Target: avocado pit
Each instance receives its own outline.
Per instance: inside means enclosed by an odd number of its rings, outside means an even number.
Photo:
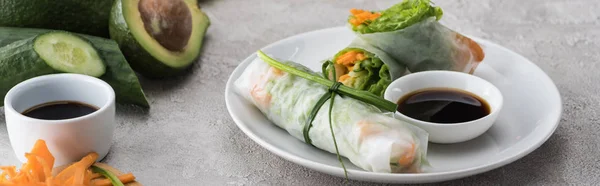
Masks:
[[[169,51],[180,52],[184,51],[190,38],[192,31],[192,19],[190,11],[183,0],[140,0],[138,6],[139,10],[146,32],[150,35],[162,46]]]

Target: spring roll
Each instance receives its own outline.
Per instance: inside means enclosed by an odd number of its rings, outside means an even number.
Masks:
[[[339,150],[341,156],[348,158],[353,164],[367,171],[392,173],[419,172],[426,161],[428,134],[422,129],[396,119],[373,106],[352,98],[336,96],[332,112],[332,124]],[[327,93],[328,87],[319,84],[285,72],[270,66],[258,57],[248,66],[240,77],[235,82],[236,92],[253,104],[272,122],[299,140],[304,141],[303,129],[307,119],[315,104],[323,94]],[[319,149],[335,154],[336,150],[333,142],[328,118],[329,100],[321,108],[314,119],[309,134],[312,144]],[[287,62],[296,68],[313,73],[308,68],[292,62]]]
[[[370,44],[384,51],[396,60],[405,64],[410,72],[415,72],[431,70],[449,70],[469,73],[473,73],[477,66],[484,59],[484,53],[481,47],[474,41],[446,27],[438,22],[444,12],[438,7],[434,7],[429,0],[406,0],[385,10],[381,11],[369,11],[352,9],[348,21],[349,25],[356,34]]]
[[[358,37],[346,48],[337,53],[332,59],[333,65],[329,65],[326,70],[329,79],[333,81],[332,72],[335,68],[337,77],[335,79],[347,86],[360,90],[365,90],[382,97],[388,85],[394,80],[404,75],[406,68],[403,64],[396,62],[393,58],[389,57],[386,53],[368,44]]]

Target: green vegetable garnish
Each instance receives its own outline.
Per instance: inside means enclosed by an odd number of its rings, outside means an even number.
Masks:
[[[335,95],[336,97],[336,91],[342,84],[338,82],[337,82],[335,69],[332,73],[333,73],[333,81],[336,82],[334,85],[332,85],[329,91],[331,95],[330,100],[331,98],[330,105],[328,112],[328,115],[330,130],[334,144],[336,152],[337,157],[344,171],[345,178],[348,179],[347,171],[343,162],[340,155],[338,147],[333,128],[332,119],[332,109],[334,105]]]
[[[326,101],[330,99],[330,97],[328,94],[324,94],[315,105],[312,110],[307,121],[307,122],[304,127],[303,134],[305,142],[306,143],[310,145],[312,145],[312,141],[309,136],[309,131],[312,126],[312,123],[321,107],[323,106]]]
[[[348,53],[357,52],[366,57],[363,59],[353,59],[356,61],[351,70],[342,72],[336,71],[339,75],[345,75],[344,72],[349,77],[339,81],[345,85],[354,89],[367,91],[379,96],[383,97],[385,89],[381,87],[387,87],[391,82],[391,78],[388,66],[376,55],[363,49],[357,48],[346,48],[336,54],[332,59],[335,60]],[[338,63],[338,64],[328,61],[323,64],[323,70],[322,72],[324,77],[331,79],[329,72],[336,70],[341,66],[344,70],[348,67]]]
[[[92,164],[91,168],[93,172],[98,173],[104,176],[110,180],[113,186],[124,186],[124,184],[120,181],[118,177],[109,171],[97,166],[93,165]]]
[[[353,30],[362,34],[382,32],[387,32],[399,30],[410,26],[421,21],[434,16],[438,20],[442,17],[443,13],[442,8],[432,6],[432,2],[429,0],[404,0],[404,1],[393,6],[381,12],[381,16],[372,21],[366,21],[357,26],[353,24]],[[353,19],[355,15],[351,15],[349,20]]]

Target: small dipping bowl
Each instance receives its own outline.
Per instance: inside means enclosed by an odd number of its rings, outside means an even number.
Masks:
[[[50,151],[55,158],[55,167],[78,161],[90,152],[95,152],[99,154],[98,161],[105,157],[110,148],[115,127],[115,94],[110,85],[100,79],[85,75],[64,73],[41,76],[29,79],[18,84],[8,91],[4,101],[6,125],[11,145],[16,155],[21,162],[26,162],[25,153],[29,153],[38,139],[44,140]],[[71,119],[51,120],[38,119],[29,117],[21,113],[37,105],[56,101],[74,101],[84,103],[98,109],[92,113]]]
[[[396,103],[405,96],[419,90],[441,88],[446,88],[462,90],[477,96],[487,102],[490,108],[490,113],[483,117],[472,121],[456,123],[435,123],[414,119],[403,114],[397,111],[395,115],[400,120],[406,121],[423,129],[429,133],[429,141],[435,143],[440,143],[444,144],[464,142],[477,137],[486,132],[493,124],[497,118],[503,104],[503,97],[499,89],[489,82],[481,78],[465,73],[449,71],[425,71],[410,74],[395,80],[388,86],[384,95],[385,99]]]

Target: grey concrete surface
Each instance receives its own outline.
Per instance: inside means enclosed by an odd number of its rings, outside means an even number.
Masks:
[[[374,9],[386,7],[391,1],[352,0],[200,0],[200,4],[212,20],[201,58],[186,75],[166,80],[141,80],[152,105],[149,111],[126,105],[118,105],[118,125],[111,151],[104,161],[122,170],[133,172],[141,183],[154,186],[183,185],[340,185],[344,183],[343,179],[316,172],[284,160],[258,146],[238,129],[228,114],[224,100],[224,89],[228,76],[243,59],[258,49],[268,44],[293,35],[313,30],[343,25],[349,9],[355,7]],[[600,1],[588,0],[436,0],[436,4],[445,9],[444,23],[450,27],[461,32],[491,40],[520,53],[539,65],[556,83],[561,93],[564,104],[564,112],[558,128],[552,137],[538,149],[520,160],[495,170],[478,175],[438,184],[448,185],[600,185],[600,118],[598,114],[600,107]],[[0,114],[0,165],[17,163],[9,142],[5,126],[4,116]],[[350,181],[349,185],[379,185],[370,183]]]

